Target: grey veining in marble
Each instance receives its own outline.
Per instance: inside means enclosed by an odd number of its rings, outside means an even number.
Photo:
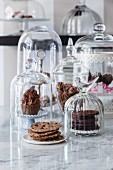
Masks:
[[[23,140],[17,140],[17,135],[14,133],[10,133],[9,122],[9,108],[7,107],[4,108],[0,107],[0,147],[0,170],[113,170],[113,119],[105,119],[105,132],[102,136],[88,137],[75,137],[67,142],[55,145],[34,145],[25,143]]]

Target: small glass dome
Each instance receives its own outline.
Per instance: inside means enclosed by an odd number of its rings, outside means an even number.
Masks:
[[[105,29],[105,25],[99,23],[94,25],[94,29],[95,33],[87,36],[85,36],[79,39],[78,40],[75,44],[75,54],[78,60],[89,70],[89,74],[87,82],[88,82],[92,81],[95,77],[99,77],[99,78],[96,83],[96,86],[92,89],[90,90],[94,93],[96,93],[103,102],[105,106],[105,110],[106,112],[110,112],[113,111],[113,105],[112,101],[113,93],[113,36],[104,33]]]
[[[26,60],[26,68],[25,72],[22,73],[14,77],[14,78],[11,83],[10,92],[10,106],[11,120],[13,127],[16,131],[18,128],[21,132],[22,129],[25,130],[29,128],[30,124],[35,122],[35,119],[37,119],[41,117],[42,116],[46,115],[46,116],[51,114],[52,110],[52,100],[51,87],[51,83],[50,78],[46,75],[35,71],[36,62],[34,59],[30,58]]]
[[[81,68],[81,63],[77,61],[75,57],[74,56],[74,49],[73,42],[71,38],[69,38],[67,48],[66,46],[67,53],[67,57],[62,59],[59,63],[55,68],[53,71],[55,79],[55,85],[58,102],[62,112],[64,112],[64,106],[66,101],[72,96],[78,93],[78,91],[76,85],[75,79],[76,75],[76,72],[78,75]]]
[[[3,0],[0,4],[2,11],[1,9],[1,13],[0,18],[3,19],[22,19],[43,18],[45,17],[45,12],[43,7],[38,1],[32,0]]]
[[[102,103],[99,98],[92,94],[87,91],[94,85],[98,78],[95,78],[92,83],[85,84],[80,81],[80,78],[76,78],[77,86],[79,90],[79,92],[78,94],[73,96],[69,99],[67,101],[65,105],[65,111],[64,118],[65,124],[64,122],[65,128],[65,130],[67,130],[69,134],[82,135],[93,135],[102,134],[104,129],[104,108]]]
[[[80,0],[79,4],[73,9],[68,12],[64,18],[62,22],[61,33],[61,34],[66,35],[85,35],[93,33],[93,27],[95,23],[102,23],[102,20],[100,16],[94,11],[89,8],[85,5],[85,0]]]

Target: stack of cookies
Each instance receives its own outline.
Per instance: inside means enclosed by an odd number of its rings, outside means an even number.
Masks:
[[[99,112],[95,110],[87,110],[83,111],[83,110],[78,112],[74,112],[73,110],[72,115],[72,129],[76,130],[80,130],[85,131],[83,130],[87,131],[98,130],[99,128],[97,121],[98,121],[97,115],[99,115]]]
[[[31,124],[31,125],[28,131],[28,135],[34,140],[41,142],[56,141],[62,140],[65,138],[61,135],[61,131],[60,133],[59,129],[61,126],[61,124],[56,122],[38,122]]]

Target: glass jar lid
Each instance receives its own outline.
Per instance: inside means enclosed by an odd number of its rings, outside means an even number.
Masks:
[[[76,53],[97,53],[108,52],[112,52],[113,50],[113,36],[105,33],[105,25],[101,23],[97,23],[94,25],[94,29],[95,33],[87,36],[85,36],[79,39],[78,40],[75,44],[75,49]]]

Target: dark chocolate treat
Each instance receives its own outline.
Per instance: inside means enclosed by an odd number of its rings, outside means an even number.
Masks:
[[[98,72],[97,77],[99,77],[96,83],[99,83],[103,81],[103,77],[101,73],[99,73]]]
[[[64,90],[67,91],[73,86],[69,83],[68,83],[64,85]]]
[[[77,90],[77,87],[73,86],[69,83],[64,84],[63,82],[58,82],[57,86],[56,86],[58,94],[58,96],[59,104],[60,104],[63,111],[64,111],[64,106],[66,101],[72,96],[80,92]]]
[[[72,116],[79,117],[85,117],[90,116],[88,117],[92,116],[100,114],[99,113],[99,111],[93,110],[83,110],[85,111],[82,110],[78,112],[72,112]]]
[[[93,80],[97,77],[99,77],[97,81],[95,82],[98,83],[102,82],[102,74],[100,72],[95,74],[96,75],[91,74],[91,72],[89,70],[88,81],[92,81]]]
[[[92,75],[90,71],[89,70],[88,81],[91,81],[92,79]]]
[[[72,121],[72,123],[83,125],[89,124],[87,125],[91,124],[89,125],[94,124],[95,124],[95,123],[98,119],[95,120],[95,118],[91,119],[85,119],[79,120],[81,119],[78,120],[73,118]]]
[[[107,85],[111,84],[111,83],[113,79],[112,75],[110,73],[106,73],[104,74],[103,75],[103,83]]]
[[[58,91],[63,91],[64,87],[64,83],[62,82],[58,82],[57,86],[56,87],[57,91],[60,92]]]
[[[99,130],[99,126],[98,125],[92,126],[78,126],[74,125],[73,124],[72,129],[76,130],[80,130],[85,131],[83,130],[88,131],[95,130]]]
[[[23,15],[19,18],[33,18],[33,16],[29,15]]]
[[[69,88],[68,93],[69,95],[73,95],[78,93],[77,87],[76,87],[72,86],[74,87]]]
[[[78,112],[73,111],[72,114],[72,129],[79,130],[90,130],[88,131],[92,130],[96,130],[98,129],[97,126],[97,121],[98,119],[96,115],[100,114],[99,113],[98,111],[94,110],[86,110],[84,111],[82,110]]]
[[[33,86],[26,91],[25,92],[22,97],[22,105],[21,103],[22,110],[22,112],[25,116],[25,114],[30,115],[36,115],[38,112],[40,108],[40,99],[39,95],[35,89],[35,86]]]

